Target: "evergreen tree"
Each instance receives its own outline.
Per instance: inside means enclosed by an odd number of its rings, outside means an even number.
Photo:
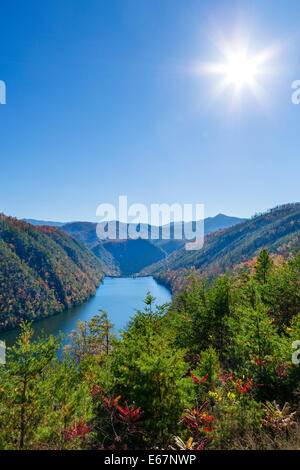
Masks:
[[[21,323],[21,332],[16,343],[8,352],[8,358],[6,366],[0,375],[0,397],[1,411],[0,432],[2,443],[5,447],[22,449],[30,447],[31,438],[34,434],[35,429],[42,420],[46,411],[46,406],[44,397],[40,395],[40,392],[46,372],[56,360],[56,355],[60,345],[60,340],[51,336],[48,338],[42,338],[38,341],[32,341],[33,331],[29,324]]]
[[[273,261],[270,257],[268,249],[264,249],[260,251],[255,268],[255,277],[260,283],[265,284],[266,284],[273,267]]]
[[[138,311],[129,328],[122,336],[116,347],[113,351],[109,362],[111,373],[114,379],[113,388],[114,395],[120,395],[130,402],[136,402],[144,412],[143,418],[145,427],[144,436],[144,446],[158,446],[163,449],[170,441],[171,437],[178,429],[180,416],[185,403],[189,402],[189,391],[192,385],[190,380],[183,378],[187,371],[187,365],[184,361],[184,351],[180,349],[175,349],[170,343],[167,330],[164,329],[162,318],[162,307],[154,311],[147,300],[145,311]]]

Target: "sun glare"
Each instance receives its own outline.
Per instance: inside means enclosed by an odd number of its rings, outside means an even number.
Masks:
[[[257,65],[255,60],[248,58],[246,54],[241,52],[231,54],[228,59],[228,63],[223,66],[224,68],[225,81],[229,84],[234,84],[238,88],[240,88],[247,84],[249,85],[253,84],[256,77],[259,72]]]
[[[219,62],[202,64],[197,64],[194,70],[197,75],[201,74],[214,75],[219,76],[220,80],[216,84],[215,95],[217,96],[226,90],[231,88],[233,92],[233,102],[240,99],[243,93],[249,90],[262,105],[265,100],[265,94],[263,86],[263,76],[270,75],[273,71],[269,62],[277,52],[277,48],[273,47],[263,50],[256,54],[250,53],[246,42],[241,40],[230,44],[224,40],[222,44],[218,44],[218,48],[222,56]]]

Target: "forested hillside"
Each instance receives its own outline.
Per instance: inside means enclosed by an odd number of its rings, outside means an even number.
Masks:
[[[0,329],[3,329],[16,326],[22,319],[33,320],[44,317],[71,307],[82,302],[95,293],[95,289],[103,277],[103,272],[99,261],[81,242],[70,237],[53,226],[35,227],[27,223],[3,216],[0,221]]]
[[[142,274],[151,274],[174,290],[178,290],[182,286],[184,278],[193,270],[197,270],[200,274],[205,272],[206,276],[212,278],[231,269],[236,265],[255,257],[261,248],[268,248],[271,253],[281,253],[294,246],[298,246],[300,238],[300,203],[277,207],[232,227],[212,233],[205,237],[205,242],[202,249],[194,251],[187,251],[183,248],[171,254],[164,260],[144,270]]]
[[[160,247],[156,246],[149,240],[138,238],[140,239],[118,240],[110,240],[103,242],[102,247],[105,251],[110,253],[114,260],[114,264],[115,268],[120,275],[130,275],[138,273],[144,268],[154,262],[164,259],[166,254]],[[99,254],[99,244],[93,250],[94,254]]]

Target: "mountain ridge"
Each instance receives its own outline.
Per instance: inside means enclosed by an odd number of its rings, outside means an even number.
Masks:
[[[170,254],[166,259],[151,266],[142,271],[140,275],[152,275],[159,281],[171,288],[176,290],[182,279],[192,270],[196,270],[200,272],[205,272],[208,277],[214,277],[232,269],[239,263],[247,261],[257,254],[260,249],[267,248],[272,253],[283,251],[285,245],[293,246],[298,244],[300,239],[300,203],[293,203],[276,207],[262,214],[258,214],[245,222],[206,235],[203,249],[195,251],[187,251],[183,248]]]
[[[26,222],[32,225],[36,226],[40,226],[44,225],[51,226],[60,227],[64,225],[65,224],[64,222],[50,221],[40,220],[34,219],[28,218],[30,219],[24,218],[21,219],[21,221]]]

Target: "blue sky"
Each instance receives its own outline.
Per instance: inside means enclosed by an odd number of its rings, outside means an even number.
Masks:
[[[299,200],[299,157],[300,107],[291,103],[291,82],[300,78],[299,41],[300,37],[300,5],[298,0],[283,1],[143,0],[69,0],[21,1],[11,0],[1,4],[0,26],[0,79],[5,81],[7,88],[7,105],[0,105],[1,161],[0,190],[1,210],[8,215],[61,221],[82,220],[96,220],[96,209],[99,203],[117,203],[118,195],[128,195],[128,203],[204,203],[206,217],[221,212],[238,216],[248,216],[279,204]],[[247,36],[252,55],[270,47],[277,51],[269,62],[272,72],[258,78],[264,91],[263,99],[258,101],[247,88],[242,91],[239,104],[233,106],[234,92],[231,86],[216,98],[213,93],[220,77],[193,74],[195,64],[221,60],[215,40],[222,34],[225,39],[231,40],[237,29]]]

